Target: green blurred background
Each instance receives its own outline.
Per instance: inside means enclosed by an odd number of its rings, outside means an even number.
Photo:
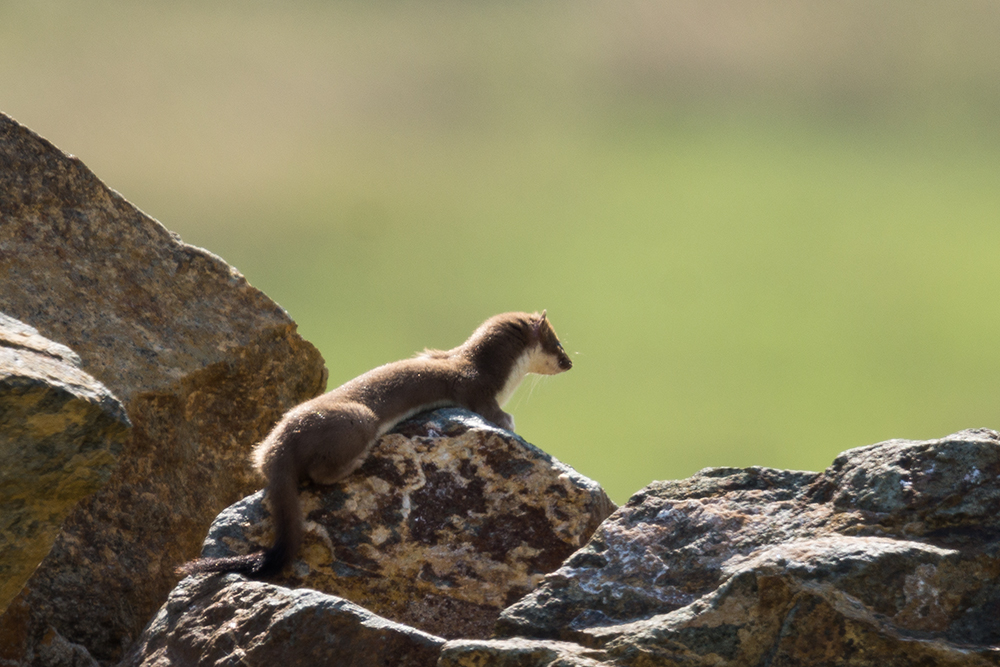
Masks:
[[[526,383],[508,405],[523,436],[603,484],[619,503],[651,480],[684,477],[703,467],[760,465],[819,470],[844,449],[894,437],[935,438],[966,427],[1000,427],[997,248],[1000,237],[1000,4],[990,1],[848,0],[836,3],[720,0],[284,2],[32,2],[0,2],[0,109],[84,160],[104,181],[191,243],[221,255],[288,310],[326,358],[332,387],[369,368],[424,348],[457,346],[485,317],[501,311],[546,309],[577,365],[569,374]]]

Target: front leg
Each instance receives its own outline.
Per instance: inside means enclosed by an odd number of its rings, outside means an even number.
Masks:
[[[514,420],[512,416],[501,409],[495,400],[490,403],[479,406],[472,410],[477,413],[489,421],[502,428],[514,432]]]
[[[498,409],[499,414],[497,419],[490,419],[496,424],[502,428],[513,433],[515,430],[514,418],[510,414]]]

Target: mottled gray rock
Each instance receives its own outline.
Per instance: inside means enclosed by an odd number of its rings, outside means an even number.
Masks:
[[[441,647],[445,640],[384,619],[346,600],[309,590],[292,590],[272,584],[246,580],[236,575],[189,577],[178,585],[123,662],[121,667],[202,667],[232,665],[251,667],[313,667],[317,665],[335,665],[347,667],[431,667],[436,664]]]
[[[72,509],[51,550],[0,619],[0,665],[44,665],[47,646],[78,646],[103,664],[117,661],[176,583],[173,567],[197,554],[206,529],[218,511],[261,486],[247,463],[249,451],[286,409],[324,390],[325,370],[318,351],[299,337],[289,316],[217,256],[187,245],[102,183],[83,164],[8,117],[0,117],[0,310],[34,327],[44,337],[71,348],[82,359],[82,369],[102,383],[121,400],[133,425],[118,467],[106,485]]]
[[[100,383],[80,369],[81,359],[68,348],[44,338],[26,324],[0,313],[0,613],[4,610],[51,547],[62,522],[77,501],[100,488],[110,477],[130,425],[120,402]]]
[[[679,482],[656,482],[634,496],[598,529],[590,543],[571,557],[535,591],[503,612],[497,634],[573,641],[598,651],[598,658],[615,665],[673,664],[698,665],[1000,665],[1000,446],[1000,435],[978,429],[927,442],[891,441],[844,452],[823,474],[762,469],[710,469]]]
[[[495,427],[470,411],[447,409],[419,415],[382,438],[361,468],[341,483],[327,487],[306,487],[299,496],[308,520],[306,538],[297,562],[277,582],[293,588],[306,587],[345,597],[385,617],[448,638],[487,637],[501,609],[528,592],[589,538],[600,522],[616,508],[601,487],[510,432]],[[224,511],[210,530],[203,555],[222,556],[258,550],[271,544],[271,524],[261,492]]]
[[[989,642],[967,643],[948,635],[943,607],[959,601],[968,590],[950,591],[948,585],[964,578],[958,571],[966,565],[951,551],[894,540],[846,537],[806,541],[777,547],[737,567],[723,585],[705,597],[674,612],[624,624],[592,628],[586,632],[604,650],[606,662],[618,665],[640,665],[665,658],[689,665],[850,665],[891,666],[897,665],[980,666],[1000,664],[1000,651]],[[951,609],[954,621],[963,615],[960,609]]]

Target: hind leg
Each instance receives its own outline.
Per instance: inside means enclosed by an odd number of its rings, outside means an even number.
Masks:
[[[323,420],[307,433],[299,435],[305,442],[309,455],[305,458],[305,475],[317,484],[332,484],[342,479],[359,467],[365,459],[377,436],[378,421],[376,415],[365,406],[355,402],[338,406],[325,415]]]

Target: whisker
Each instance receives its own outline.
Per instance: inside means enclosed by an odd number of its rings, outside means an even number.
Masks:
[[[542,382],[543,378],[541,375],[536,375],[531,378],[531,384],[529,390],[528,395],[529,399],[533,394],[537,386]]]

